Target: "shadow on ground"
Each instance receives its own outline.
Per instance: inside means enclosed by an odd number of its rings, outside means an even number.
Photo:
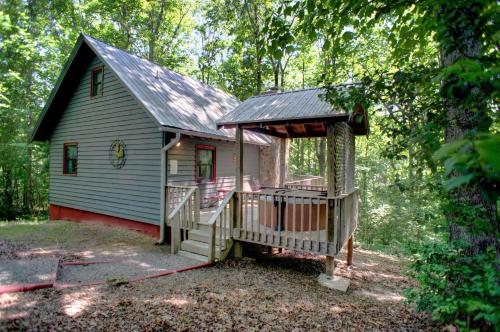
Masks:
[[[61,290],[47,289],[29,293],[0,294],[0,330],[17,330],[40,331],[56,329],[80,331],[106,331],[211,330],[246,330],[251,329],[268,331],[315,330],[341,330],[414,331],[439,329],[424,316],[418,315],[402,302],[401,291],[413,283],[400,274],[406,262],[394,257],[357,249],[354,254],[354,266],[346,267],[343,255],[337,261],[337,274],[350,278],[351,286],[346,294],[322,287],[317,282],[317,275],[324,270],[324,258],[289,253],[270,255],[261,254],[239,261],[231,260],[210,267],[137,283],[108,283],[100,286],[71,288]],[[54,256],[88,259],[107,257],[137,259],[141,254],[168,255],[168,247],[153,245],[153,239],[144,235],[99,225],[75,224],[63,222],[55,225],[47,224],[30,227],[22,234],[2,228],[0,232],[0,243],[11,242],[28,257],[48,256],[49,251]]]

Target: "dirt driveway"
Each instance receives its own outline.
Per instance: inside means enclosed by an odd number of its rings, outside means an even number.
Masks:
[[[258,254],[253,258],[236,262],[231,260],[215,266],[172,275],[167,277],[131,283],[111,282],[97,286],[76,287],[64,289],[43,289],[32,292],[0,294],[0,330],[14,330],[43,331],[47,330],[102,331],[223,330],[301,331],[306,330],[349,330],[358,331],[371,330],[404,331],[435,330],[440,327],[432,325],[426,317],[416,314],[403,303],[402,290],[412,283],[400,274],[405,263],[397,258],[359,249],[354,252],[354,266],[348,269],[344,264],[343,257],[339,257],[337,274],[351,278],[351,286],[346,294],[321,287],[317,282],[317,276],[324,268],[323,260],[286,253],[272,256]],[[0,266],[5,260],[46,259],[56,258],[65,261],[96,259],[134,259],[139,262],[148,257],[147,265],[153,269],[165,268],[154,258],[168,257],[169,246],[155,246],[153,238],[138,233],[100,225],[57,222],[40,224],[18,223],[0,224]]]

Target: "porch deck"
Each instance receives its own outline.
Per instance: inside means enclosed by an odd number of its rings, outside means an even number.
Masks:
[[[221,251],[230,249],[227,244],[228,241],[248,242],[262,245],[288,249],[330,256],[338,254],[354,231],[357,225],[357,190],[335,197],[327,197],[325,192],[272,188],[268,188],[262,191],[254,192],[230,192],[218,206],[202,209],[196,212],[192,209],[195,199],[193,195],[192,203],[177,205],[186,207],[172,214],[168,219],[174,221],[172,228],[184,232],[183,239],[198,238],[204,240],[207,246],[206,250],[214,246],[213,257],[222,256]],[[197,191],[193,188],[192,195]],[[182,243],[178,245],[182,250]]]

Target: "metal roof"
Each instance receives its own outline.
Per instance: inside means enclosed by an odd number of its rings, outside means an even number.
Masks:
[[[311,120],[317,118],[323,118],[334,117],[348,114],[342,111],[333,109],[331,104],[322,99],[321,95],[325,93],[325,90],[321,88],[306,89],[286,92],[266,94],[252,97],[239,104],[233,111],[220,118],[217,122],[219,127],[230,127],[239,124],[243,124],[263,122],[273,122],[283,120]]]
[[[86,35],[82,34],[79,39],[65,67],[61,76],[65,75],[84,42],[103,61],[144,108],[148,111],[159,126],[187,131],[194,136],[200,133],[210,137],[225,139],[235,139],[234,129],[217,129],[216,120],[232,110],[240,103],[235,97],[218,89],[202,83],[194,79],[169,70],[159,65],[126,52]],[[60,77],[56,86],[33,133],[33,138],[38,139],[37,132],[49,110],[64,77]],[[255,133],[247,133],[244,138],[247,142],[259,144],[268,144],[270,139]]]

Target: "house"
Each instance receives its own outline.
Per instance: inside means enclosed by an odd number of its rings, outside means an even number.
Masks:
[[[171,251],[207,261],[223,260],[230,252],[241,257],[245,242],[327,256],[327,273],[332,276],[334,269],[334,257],[347,245],[348,257],[352,257],[352,238],[358,222],[358,191],[355,186],[355,136],[368,133],[368,117],[361,105],[350,111],[334,108],[320,97],[325,92],[319,88],[269,94],[252,97],[240,103],[233,96],[118,49],[86,35],[81,35],[73,50],[33,132],[32,140],[50,142],[49,202],[51,219],[96,220],[142,230],[159,236],[159,243],[171,234]],[[323,137],[327,140],[327,177],[325,183],[298,182],[286,183],[288,139]],[[203,219],[201,207],[215,206]]]
[[[168,184],[200,186],[201,207],[212,205],[217,199],[218,189],[234,187],[234,130],[217,130],[215,121],[238,105],[239,101],[229,94],[130,54],[84,34],[79,37],[47,102],[32,134],[33,141],[50,141],[49,203],[51,219],[98,220],[127,226],[154,234],[159,232],[162,193],[161,150],[177,137],[179,138],[168,152],[167,174]],[[245,162],[245,176],[248,187],[259,181],[260,151],[269,147],[269,139],[257,134],[248,134],[245,140],[249,155]]]

